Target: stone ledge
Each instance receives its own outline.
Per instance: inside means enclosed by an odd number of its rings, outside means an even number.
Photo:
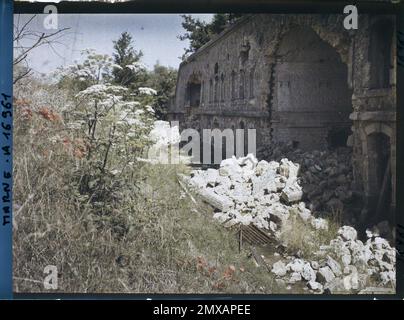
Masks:
[[[269,118],[269,113],[256,111],[218,111],[220,110],[214,111],[202,110],[193,114],[196,115],[217,116],[237,117],[258,118],[265,117]]]
[[[396,112],[375,111],[367,111],[363,112],[354,112],[350,114],[349,118],[354,121],[396,121]]]
[[[387,88],[373,89],[368,89],[365,91],[359,94],[353,94],[352,96],[352,100],[362,99],[366,98],[379,97],[385,97],[390,95],[393,93],[394,93],[395,88],[391,87]]]

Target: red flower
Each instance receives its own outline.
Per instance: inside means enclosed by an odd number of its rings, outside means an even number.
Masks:
[[[62,120],[61,116],[53,111],[46,107],[41,107],[38,111],[38,113],[45,119],[54,122],[59,122]]]

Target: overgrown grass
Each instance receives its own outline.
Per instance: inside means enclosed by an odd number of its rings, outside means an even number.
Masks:
[[[301,257],[309,260],[316,258],[316,252],[320,251],[320,246],[329,244],[332,239],[335,239],[338,230],[341,226],[341,213],[335,211],[327,220],[328,224],[328,228],[326,229],[315,230],[310,224],[299,217],[297,213],[291,211],[291,214],[286,222],[282,224],[280,236],[281,241],[285,244],[289,253],[292,254],[300,253]]]
[[[74,151],[74,146],[67,149],[63,141],[63,134],[67,133],[62,121],[54,121],[34,111],[15,110],[14,171],[14,291],[19,292],[43,292],[44,267],[54,265],[58,270],[58,292],[103,293],[123,292],[138,293],[273,293],[283,289],[275,286],[272,276],[263,267],[257,268],[245,251],[238,253],[238,243],[235,231],[227,230],[213,220],[211,209],[196,198],[197,204],[193,203],[178,183],[178,174],[188,170],[183,166],[137,164],[135,176],[123,179],[133,179],[133,186],[120,189],[117,183],[108,191],[118,194],[107,201],[100,198],[93,202],[91,196],[79,192],[78,183],[84,174],[81,170],[83,159],[81,154]],[[112,177],[113,182],[123,177]],[[60,136],[62,140],[53,138]]]

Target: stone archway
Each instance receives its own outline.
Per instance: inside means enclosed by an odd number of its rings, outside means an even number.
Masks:
[[[186,86],[185,99],[187,105],[191,107],[199,107],[201,103],[202,89],[202,85],[201,78],[200,74],[193,73],[189,78]]]
[[[295,26],[285,34],[279,44],[275,55],[274,80],[275,81],[273,111],[279,122],[274,125],[274,140],[287,142],[295,140],[302,149],[324,149],[335,145],[340,146],[342,141],[347,139],[350,133],[351,122],[349,116],[352,111],[352,92],[348,87],[347,65],[341,61],[340,54],[329,44],[319,37],[317,33],[309,27],[303,26]]]

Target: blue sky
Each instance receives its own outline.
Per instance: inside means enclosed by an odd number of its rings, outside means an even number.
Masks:
[[[33,70],[40,73],[45,73],[55,70],[58,66],[72,64],[75,59],[80,60],[80,50],[91,48],[101,53],[111,54],[113,50],[113,45],[112,41],[117,39],[123,31],[127,31],[133,36],[135,49],[142,50],[144,54],[143,63],[151,69],[157,60],[163,65],[177,68],[181,61],[179,57],[184,53],[184,48],[188,47],[188,43],[177,38],[178,35],[184,33],[181,23],[183,19],[177,14],[86,14],[59,14],[58,23],[59,28],[71,27],[54,47],[54,51],[47,46],[39,47],[29,55],[29,63]],[[43,28],[44,15],[38,15],[31,24],[31,28],[37,31],[50,32]],[[212,18],[213,14],[195,14],[195,16],[207,22]],[[20,24],[27,20],[32,15],[20,15]],[[18,20],[18,15],[15,15],[15,24]]]

